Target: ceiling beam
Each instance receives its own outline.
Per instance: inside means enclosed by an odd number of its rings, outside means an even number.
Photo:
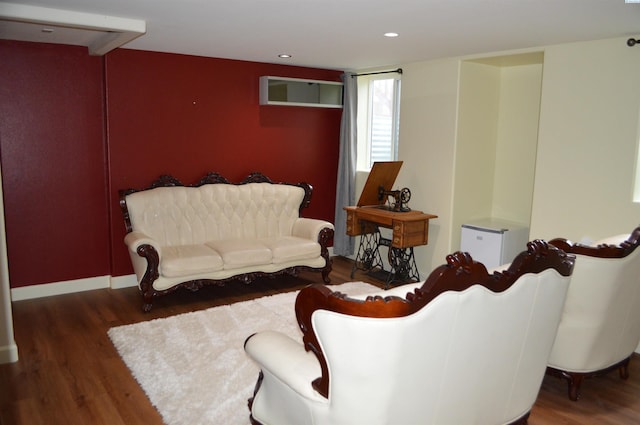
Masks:
[[[140,20],[88,13],[26,5],[10,3],[0,3],[0,20],[38,24],[84,30],[96,31],[96,38],[87,46],[91,55],[103,55],[114,49],[119,47],[146,33],[146,21]]]

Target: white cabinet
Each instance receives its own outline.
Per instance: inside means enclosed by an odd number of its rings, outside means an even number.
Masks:
[[[529,228],[518,224],[496,219],[487,219],[464,224],[462,225],[461,234],[461,251],[469,253],[474,260],[482,263],[489,269],[500,266],[504,264],[511,263],[517,254],[527,249],[526,245],[529,237]]]
[[[343,84],[339,82],[268,76],[262,76],[260,79],[260,95],[259,100],[261,105],[305,106],[310,107],[337,108],[342,108],[343,98],[342,99]]]

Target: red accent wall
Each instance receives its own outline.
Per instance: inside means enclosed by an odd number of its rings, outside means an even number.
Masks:
[[[109,242],[103,131],[102,58],[88,56],[86,48],[5,41],[0,41],[0,146],[10,279],[12,287],[68,280],[109,274]]]
[[[107,275],[119,276],[133,273],[123,240],[125,232],[117,194],[118,189],[146,187],[161,174],[171,174],[187,184],[194,183],[208,171],[216,171],[233,181],[239,181],[252,171],[260,171],[276,181],[306,181],[315,186],[311,207],[304,212],[306,216],[333,220],[341,109],[264,106],[258,105],[258,80],[262,74],[339,81],[338,71],[120,49],[100,58],[88,56],[86,48],[5,41],[0,41],[0,140],[11,287],[15,287]]]
[[[113,273],[117,275],[132,273],[130,260],[122,241],[125,233],[122,217],[118,204],[118,189],[146,187],[161,174],[170,174],[186,184],[196,183],[207,171],[218,172],[230,181],[239,182],[251,172],[258,170],[275,181],[310,182],[314,188],[311,205],[303,215],[333,221],[334,215],[341,109],[265,106],[259,106],[259,76],[270,75],[340,81],[340,72],[249,62],[120,49],[106,56],[107,105],[111,199],[113,221],[112,238],[114,242]]]

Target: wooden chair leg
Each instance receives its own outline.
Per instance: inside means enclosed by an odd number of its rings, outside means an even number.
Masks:
[[[571,401],[578,401],[580,394],[580,388],[585,375],[582,374],[572,373],[567,375],[568,382],[568,396]]]
[[[620,378],[626,380],[629,376],[629,372],[628,368],[631,357],[629,357],[620,365],[619,370],[619,374]]]
[[[617,369],[621,379],[628,379],[629,375],[629,371],[628,367],[631,359],[631,355],[625,359],[607,368],[587,373],[569,372],[557,369],[551,367],[547,367],[546,373],[558,377],[566,379],[568,382],[568,395],[570,400],[577,401],[580,396],[580,389],[583,379],[602,375]]]

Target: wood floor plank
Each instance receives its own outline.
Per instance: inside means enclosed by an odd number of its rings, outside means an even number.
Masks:
[[[157,299],[150,314],[141,313],[141,296],[135,287],[115,290],[104,289],[13,303],[15,336],[20,358],[19,362],[0,366],[0,425],[101,425],[162,425],[162,419],[119,356],[106,333],[111,327],[144,321],[246,300],[261,296],[299,289],[311,283],[322,283],[319,273],[302,273],[297,277],[265,278],[248,285],[237,282],[221,287],[206,287],[197,292],[182,291]],[[538,399],[529,419],[529,425],[619,425],[640,424],[640,356],[634,356],[630,364],[630,378],[622,381],[616,373],[586,380],[583,384],[581,399],[576,403],[568,400],[566,381],[553,377],[545,377]],[[368,281],[382,288],[382,283],[359,271],[351,278],[352,262],[339,257],[334,259],[334,270],[331,275],[333,284],[356,280]]]

